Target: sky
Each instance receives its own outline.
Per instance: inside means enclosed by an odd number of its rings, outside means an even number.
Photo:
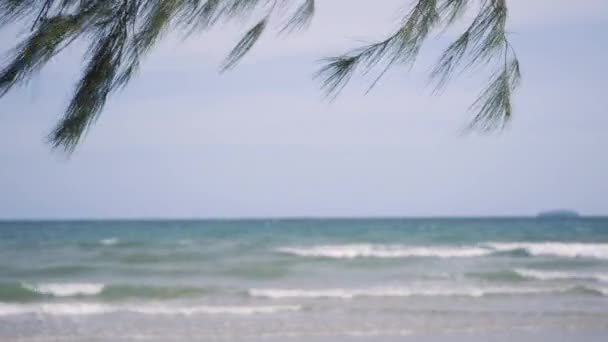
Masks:
[[[467,111],[484,84],[488,70],[474,69],[457,77],[441,95],[433,95],[427,77],[435,59],[462,24],[427,43],[412,70],[396,68],[387,73],[372,92],[365,94],[370,78],[355,79],[334,102],[327,102],[313,77],[321,58],[338,54],[363,42],[376,40],[390,33],[409,1],[318,0],[316,15],[309,30],[285,38],[267,34],[234,71],[222,74],[218,72],[223,58],[247,28],[246,24],[227,26],[185,39],[170,33],[146,60],[139,75],[121,92],[111,97],[101,116],[72,157],[53,150],[44,140],[64,111],[83,63],[79,46],[67,50],[26,85],[0,99],[0,219],[123,218],[199,218],[369,216],[455,216],[532,215],[544,209],[571,208],[587,215],[608,215],[608,134],[606,83],[608,52],[608,0],[509,0],[509,30],[522,67],[523,82],[514,96],[514,118],[503,132],[487,135],[461,133],[473,113]],[[14,28],[0,30],[0,47],[16,45]]]

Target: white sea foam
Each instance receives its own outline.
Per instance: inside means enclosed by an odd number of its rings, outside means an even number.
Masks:
[[[144,306],[127,308],[127,311],[144,314],[171,315],[184,315],[207,314],[227,314],[240,315],[267,314],[289,311],[296,311],[300,310],[300,306],[295,305],[275,306],[208,306],[180,307],[159,306]]]
[[[108,239],[104,239],[100,240],[100,244],[107,246],[116,245],[119,241],[119,239],[117,238],[106,238]]]
[[[481,244],[480,246],[490,248],[496,251],[504,252],[520,250],[524,250],[530,254],[535,256],[544,255],[565,257],[569,257],[573,258],[578,257],[585,257],[603,259],[608,259],[608,243],[601,243],[597,244],[593,243],[574,243],[552,242],[540,242],[536,243],[528,242],[493,242]]]
[[[55,303],[33,304],[10,304],[0,303],[0,316],[6,316],[32,314],[47,315],[58,315],[62,316],[69,315],[83,316],[122,312],[150,315],[194,315],[203,314],[212,315],[217,314],[240,315],[267,314],[289,311],[297,311],[301,309],[300,306],[293,305],[273,306],[170,306],[159,304],[121,305],[114,305],[98,303]]]
[[[420,257],[437,257],[441,258],[460,257],[476,257],[490,254],[492,251],[486,248],[475,246],[462,247],[456,246],[416,246],[398,245],[376,244],[347,244],[345,245],[320,245],[308,247],[284,247],[277,250],[278,252],[293,255],[307,257],[348,258],[366,257],[389,258]]]
[[[514,272],[523,277],[541,280],[567,280],[571,279],[574,280],[594,280],[604,282],[608,282],[608,274],[598,273],[589,273],[554,271],[546,271],[526,269],[515,269]]]
[[[394,336],[409,336],[413,334],[410,330],[402,329],[397,330],[352,330],[343,332],[344,335],[354,337],[373,337]]]
[[[608,259],[608,244],[548,242],[488,242],[475,245],[461,246],[433,245],[427,246],[418,246],[394,244],[354,244],[299,246],[281,247],[276,250],[281,253],[304,257],[342,258],[349,259],[362,257],[389,258],[424,257],[450,258],[459,257],[480,257],[499,252],[508,252],[522,250],[534,256],[544,255],[575,258],[576,257],[583,257],[603,259]]]
[[[436,297],[449,296],[476,297],[481,297],[485,295],[507,295],[524,294],[549,293],[559,291],[564,291],[565,289],[530,288],[514,287],[487,287],[483,288],[475,287],[453,288],[429,288],[421,287],[417,288],[403,287],[386,287],[382,288],[354,289],[335,288],[333,289],[249,289],[249,295],[255,297],[263,297],[275,299],[295,298],[316,299],[324,298],[347,299],[351,299],[359,297],[397,297],[430,296]]]
[[[0,317],[3,316],[19,315],[27,312],[24,305],[10,304],[0,303]]]
[[[20,315],[29,314],[65,315],[88,315],[108,313],[112,311],[110,306],[102,304],[92,303],[55,303],[33,304],[8,304],[0,303],[0,316]]]
[[[27,289],[41,294],[54,295],[52,296],[63,297],[81,295],[89,296],[96,295],[102,292],[104,288],[104,284],[94,283],[54,283],[32,284],[23,283],[22,286]]]

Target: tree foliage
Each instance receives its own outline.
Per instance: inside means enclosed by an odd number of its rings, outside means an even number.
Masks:
[[[80,39],[87,43],[86,65],[63,117],[48,137],[53,146],[71,152],[98,117],[110,95],[127,84],[136,73],[143,58],[168,31],[177,31],[185,35],[199,32],[228,21],[241,20],[256,15],[261,16],[229,53],[222,67],[224,71],[234,68],[267,30],[271,21],[279,24],[277,33],[290,33],[310,26],[315,10],[315,0],[0,0],[0,27],[11,25],[26,25],[31,33],[10,51],[7,58],[0,62],[0,97],[27,80],[67,46]],[[387,70],[396,65],[411,65],[416,59],[423,44],[434,31],[440,32],[457,21],[465,11],[472,9],[478,12],[464,31],[442,54],[430,76],[438,90],[444,87],[455,72],[480,64],[495,63],[497,70],[472,106],[477,113],[471,124],[473,129],[490,130],[500,128],[511,118],[511,95],[520,80],[519,62],[508,40],[506,25],[508,12],[505,0],[403,0],[411,3],[411,9],[401,20],[397,28],[383,40],[347,51],[338,56],[326,58],[315,76],[320,80],[322,89],[331,97],[336,96],[354,74],[377,71],[376,80],[370,86],[370,90]]]

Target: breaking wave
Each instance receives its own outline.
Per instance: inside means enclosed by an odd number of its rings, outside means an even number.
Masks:
[[[58,297],[77,296],[77,295],[86,296],[90,296],[100,294],[104,289],[104,284],[94,283],[59,283],[29,284],[23,283],[22,287],[30,291],[45,295],[50,295]]]
[[[462,257],[479,257],[499,253],[522,251],[533,256],[545,255],[572,258],[582,257],[587,258],[608,259],[608,243],[601,244],[583,243],[541,242],[489,242],[466,246],[415,246],[395,244],[359,244],[323,245],[284,247],[278,248],[276,252],[303,257],[314,257],[348,259],[364,257],[371,258],[391,258],[424,257],[449,258]]]
[[[118,244],[119,240],[118,238],[106,238],[108,239],[103,239],[98,242],[102,245],[109,246],[110,246]]]
[[[522,250],[533,256],[539,256],[543,255],[547,256],[570,257],[568,258],[583,257],[602,259],[608,259],[608,243],[597,244],[589,243],[574,243],[552,242],[497,242],[495,243],[485,243],[479,246],[485,247],[497,252],[510,252]]]
[[[132,298],[167,299],[199,296],[213,292],[214,289],[194,287],[173,286],[171,287],[162,287],[139,285],[109,285],[98,283],[42,283],[38,284],[22,283],[0,283],[0,301],[13,302],[31,301],[48,297],[93,297],[111,301]]]
[[[346,245],[322,245],[307,247],[287,247],[279,248],[278,252],[297,256],[308,257],[349,258],[366,257],[389,258],[420,257],[437,257],[441,258],[458,257],[476,257],[490,254],[492,251],[488,249],[474,246],[470,247],[440,246],[417,246],[395,245],[369,244],[348,244]]]
[[[608,282],[608,274],[598,273],[580,273],[557,271],[545,271],[526,269],[517,269],[513,271],[520,276],[526,278],[541,280],[593,280],[603,282]]]
[[[488,295],[515,295],[538,294],[565,293],[563,292],[581,293],[595,295],[608,295],[608,290],[595,288],[578,286],[579,287],[557,288],[534,288],[512,287],[479,287],[457,288],[413,288],[405,287],[354,289],[335,288],[331,289],[249,289],[249,295],[253,297],[262,297],[274,299],[302,298],[307,299],[319,299],[323,298],[346,299],[351,299],[361,297],[400,297],[427,296],[434,297],[449,296],[472,297],[482,297]]]
[[[121,312],[150,315],[200,315],[204,314],[211,315],[218,314],[241,315],[266,314],[289,311],[296,311],[300,310],[300,306],[293,305],[273,306],[171,306],[156,304],[124,305],[114,305],[99,303],[55,303],[33,304],[8,304],[0,303],[0,316],[22,315],[29,314],[52,315],[96,315]]]

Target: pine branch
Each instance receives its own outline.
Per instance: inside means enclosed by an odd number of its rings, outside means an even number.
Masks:
[[[135,4],[134,0],[123,0],[120,6],[114,9],[110,16],[102,21],[108,26],[99,26],[97,34],[99,38],[92,44],[91,55],[89,62],[83,76],[77,85],[75,93],[63,117],[49,137],[50,142],[54,148],[62,148],[68,152],[72,152],[88,128],[94,123],[104,106],[107,98],[111,91],[117,86],[116,77],[123,63],[123,59],[128,40],[129,24],[137,12],[133,12]]]
[[[502,128],[512,115],[511,96],[520,80],[519,63],[507,39],[506,30],[507,10],[505,0],[481,0],[482,5],[477,15],[465,32],[460,35],[443,53],[430,75],[431,81],[435,83],[435,92],[439,92],[449,81],[454,73],[459,67],[465,69],[478,64],[485,64],[498,60],[504,55],[504,67],[498,62],[499,70],[471,107],[478,112],[469,126],[473,129],[488,131]],[[321,87],[331,99],[338,94],[357,71],[366,74],[381,65],[379,74],[369,87],[370,91],[388,70],[395,65],[411,65],[415,61],[421,46],[432,30],[437,28],[440,21],[449,26],[462,14],[468,4],[468,0],[444,0],[440,3],[435,0],[418,0],[411,12],[404,18],[402,26],[395,33],[384,40],[350,51],[339,57],[325,59],[316,76],[321,79]]]
[[[300,6],[296,10],[286,22],[280,32],[285,32],[290,33],[307,28],[310,24],[314,15],[315,9],[315,0],[304,0]]]
[[[278,20],[277,34],[290,33],[309,27],[315,12],[315,0],[0,0],[0,28],[10,24],[22,25],[31,31],[28,37],[14,48],[6,59],[0,62],[0,97],[29,79],[67,46],[77,40],[88,41],[90,49],[87,55],[88,61],[64,115],[49,137],[52,146],[71,152],[91,125],[97,120],[107,100],[113,92],[127,85],[137,72],[143,59],[163,37],[166,32],[177,31],[187,35],[232,21],[243,21],[254,15],[263,15],[261,19],[248,30],[229,53],[221,68],[224,71],[234,68],[254,46],[264,32],[269,31],[271,21]],[[413,6],[393,32],[380,41],[361,46],[334,57],[325,58],[314,77],[320,80],[322,89],[328,97],[334,98],[356,74],[376,74],[370,89],[394,66],[412,66],[419,55],[420,49],[434,31],[447,28],[463,17],[463,13],[476,1],[480,5],[478,13],[463,33],[442,54],[430,76],[438,91],[447,85],[456,72],[481,64],[496,64],[497,70],[470,109],[478,111],[469,127],[484,131],[502,128],[512,115],[511,97],[520,80],[519,63],[506,34],[507,11],[506,0],[413,0]],[[279,8],[286,11],[278,14]]]
[[[65,44],[69,43],[71,38],[78,34],[83,21],[81,17],[68,15],[64,16],[57,16],[44,20],[32,34],[14,50],[14,57],[0,71],[0,96],[3,96],[17,84],[25,81],[46,64]]]
[[[234,67],[254,45],[264,31],[267,23],[268,17],[265,17],[252,27],[242,38],[229,54],[225,60],[221,70],[226,71]]]

